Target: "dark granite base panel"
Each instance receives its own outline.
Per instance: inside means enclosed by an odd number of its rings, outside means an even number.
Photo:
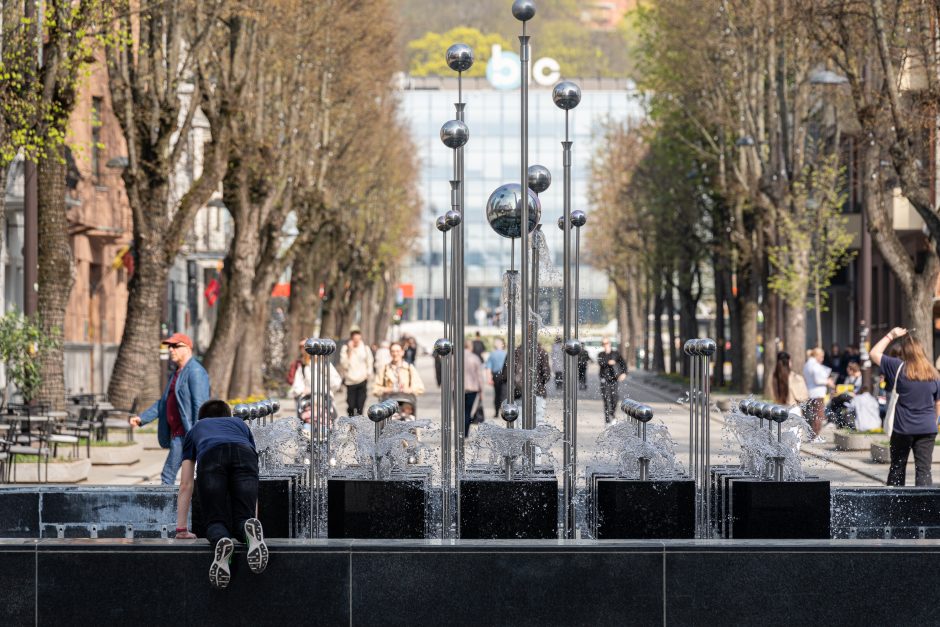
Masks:
[[[940,541],[453,541],[271,541],[269,569],[260,576],[248,572],[243,547],[236,550],[231,587],[222,591],[211,589],[206,575],[212,554],[206,542],[161,540],[0,540],[0,625],[136,625],[409,625],[760,625],[940,625],[940,608],[928,591],[940,575]]]
[[[907,550],[902,542],[872,549],[861,544],[837,546],[795,542],[774,547],[742,546],[728,549],[708,548],[692,551],[667,548],[665,559],[667,609],[666,624],[674,625],[821,625],[940,625],[940,607],[928,591],[940,575],[940,543],[926,549],[919,543],[911,543]]]
[[[598,479],[596,483],[595,503],[597,522],[597,539],[694,539],[694,526],[695,486],[692,480],[662,480],[640,481],[612,479]]]
[[[829,481],[811,480],[796,482],[783,482],[748,479],[730,479],[730,515],[731,539],[831,539],[830,520],[830,485]]]
[[[422,539],[426,537],[427,503],[426,480],[373,480],[329,479],[328,484],[328,537],[336,539]]]
[[[528,540],[551,539],[558,537],[558,483],[555,477],[547,478],[528,478],[509,481],[481,479],[461,480],[460,519],[461,537],[467,539],[521,539]]]
[[[554,550],[547,546],[542,550],[518,553],[512,550],[512,544],[502,542],[489,550],[481,547],[471,551],[440,551],[356,553],[352,557],[354,622],[358,625],[399,625],[407,627],[422,625],[534,625],[662,625],[662,598],[661,553],[617,549],[586,551]]]

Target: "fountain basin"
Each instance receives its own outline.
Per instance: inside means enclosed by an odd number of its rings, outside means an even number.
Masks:
[[[695,532],[695,483],[691,480],[656,479],[644,481],[596,476],[592,480],[592,492],[594,536],[597,540],[616,539],[693,539]]]
[[[460,480],[461,495],[460,536],[464,539],[558,539],[558,484],[555,476],[545,477],[535,476],[506,481],[482,477]]]

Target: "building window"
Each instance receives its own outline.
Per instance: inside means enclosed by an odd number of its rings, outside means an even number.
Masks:
[[[103,145],[101,142],[101,116],[102,98],[98,97],[92,97],[92,106],[91,135],[92,144],[91,149],[91,170],[96,184],[100,183],[101,173],[101,161]]]

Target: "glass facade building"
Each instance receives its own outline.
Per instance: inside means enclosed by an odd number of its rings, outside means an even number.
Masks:
[[[484,78],[463,80],[463,99],[467,103],[465,117],[471,136],[465,148],[465,194],[467,314],[469,325],[477,308],[494,309],[499,305],[503,274],[510,264],[510,240],[497,235],[486,222],[485,205],[490,193],[502,184],[521,181],[520,134],[521,112],[519,90],[496,90]],[[415,255],[406,261],[400,283],[413,285],[413,299],[407,299],[406,320],[442,318],[442,234],[435,229],[434,220],[450,208],[450,181],[453,177],[453,151],[442,144],[438,134],[443,123],[455,117],[454,104],[458,99],[456,78],[406,78],[402,89],[402,111],[412,131],[420,167],[419,190],[424,206]],[[572,142],[572,208],[586,211],[589,223],[581,230],[581,257],[586,257],[585,236],[591,225],[588,195],[591,159],[603,136],[603,123],[609,119],[640,119],[644,113],[631,80],[600,79],[574,80],[582,89],[581,105],[570,112],[570,138]],[[544,164],[552,174],[552,186],[540,196],[542,228],[554,267],[560,269],[562,261],[562,234],[556,223],[563,209],[562,143],[565,132],[565,112],[553,105],[551,89],[532,83],[529,94],[529,164]],[[582,311],[589,317],[601,316],[597,302],[607,297],[608,283],[605,274],[582,262],[579,287],[584,304]],[[557,322],[557,306],[541,304],[552,319]],[[539,280],[551,284],[548,274]],[[518,270],[519,249],[517,241],[516,264]]]

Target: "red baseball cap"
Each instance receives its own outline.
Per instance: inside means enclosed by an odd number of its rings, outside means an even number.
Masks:
[[[185,345],[191,349],[193,348],[193,343],[189,336],[182,333],[177,332],[162,341],[161,344],[167,345],[176,344],[181,344]]]

